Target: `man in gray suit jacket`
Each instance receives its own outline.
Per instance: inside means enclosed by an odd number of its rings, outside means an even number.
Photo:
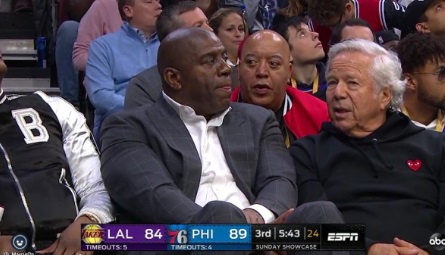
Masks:
[[[171,31],[184,27],[200,27],[208,30],[213,31],[208,24],[207,18],[195,1],[184,1],[168,7],[162,11],[156,22],[156,28],[158,37],[161,42]],[[157,65],[147,69],[137,75],[130,80],[125,97],[124,108],[126,109],[130,109],[155,102],[160,97],[162,90],[162,80],[159,74]]]
[[[231,89],[230,68],[225,61],[225,49],[214,33],[198,28],[183,28],[170,33],[161,44],[158,55],[158,67],[163,80],[163,94],[156,103],[108,117],[102,128],[102,172],[105,185],[120,214],[120,223],[256,223],[269,223],[296,205],[296,175],[292,161],[284,145],[283,139],[273,112],[257,106],[230,102]]]

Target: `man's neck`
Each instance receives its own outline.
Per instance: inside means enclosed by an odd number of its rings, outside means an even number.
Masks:
[[[404,97],[404,101],[403,105],[405,108],[411,120],[421,123],[425,125],[428,125],[436,119],[437,115],[439,109],[427,105],[421,102],[415,98],[415,95],[405,95]]]
[[[294,64],[292,77],[296,80],[303,83],[308,84],[312,84],[318,74],[318,71],[316,67],[316,64],[310,64],[302,65]]]
[[[133,24],[131,21],[129,22],[130,26],[143,32],[144,32],[145,35],[148,39],[155,31],[155,27],[143,27],[136,25],[138,24]]]
[[[364,138],[372,134],[373,133],[382,126],[387,121],[386,113],[380,115],[373,119],[371,119],[365,124],[361,126],[361,127],[346,131],[345,134],[350,137],[360,139]]]

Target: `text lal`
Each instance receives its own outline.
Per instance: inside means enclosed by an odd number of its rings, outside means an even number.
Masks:
[[[108,240],[113,239],[133,239],[132,235],[131,237],[128,230],[124,230],[120,229],[116,231],[118,232],[112,233],[109,228],[106,232],[107,234],[107,238]]]

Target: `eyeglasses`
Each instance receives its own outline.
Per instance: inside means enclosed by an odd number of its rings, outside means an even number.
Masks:
[[[441,67],[438,72],[429,73],[423,72],[413,72],[413,74],[430,75],[437,75],[438,81],[443,82],[445,82],[445,67]]]

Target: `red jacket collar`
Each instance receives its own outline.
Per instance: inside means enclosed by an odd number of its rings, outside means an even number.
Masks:
[[[298,138],[300,138],[309,135],[317,134],[319,131],[323,122],[329,121],[327,104],[321,100],[313,96],[300,91],[290,86],[286,86],[286,94],[291,98],[291,103],[288,107],[288,109],[284,109],[284,119],[286,127]],[[235,88],[233,91],[231,97],[231,102],[240,102],[240,87]]]

